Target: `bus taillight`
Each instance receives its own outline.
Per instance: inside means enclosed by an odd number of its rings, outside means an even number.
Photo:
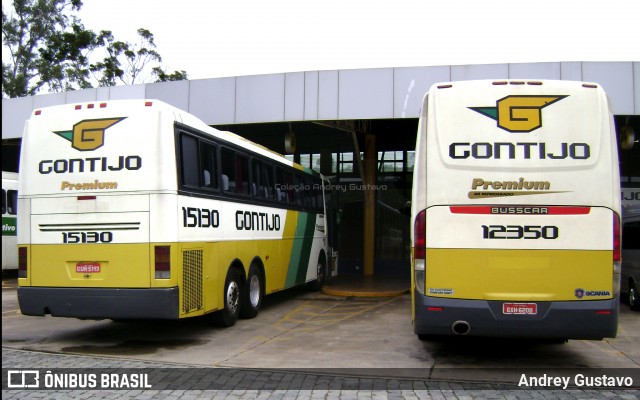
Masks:
[[[170,246],[155,246],[155,279],[170,279]]]
[[[621,261],[621,233],[620,218],[617,213],[613,213],[613,261]]]
[[[613,215],[613,277],[614,281],[613,284],[613,288],[614,296],[618,295],[620,291],[621,281],[621,227],[620,218],[618,214],[614,212]]]
[[[416,217],[414,224],[414,251],[413,255],[414,263],[414,275],[416,288],[422,293],[424,294],[425,290],[425,286],[426,242],[426,210],[422,210]]]
[[[27,247],[19,247],[18,250],[18,278],[27,278],[27,272],[28,258]]]

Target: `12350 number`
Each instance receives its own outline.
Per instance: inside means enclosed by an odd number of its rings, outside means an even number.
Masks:
[[[557,239],[559,235],[559,229],[555,226],[541,226],[497,225],[482,225],[483,235],[483,239]]]

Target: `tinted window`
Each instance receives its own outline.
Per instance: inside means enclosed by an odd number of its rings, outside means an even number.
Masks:
[[[207,188],[216,189],[218,188],[218,183],[217,164],[216,160],[217,156],[216,150],[217,152],[216,146],[206,143],[201,143],[200,150],[201,167],[200,169],[202,173],[202,186]]]
[[[183,185],[192,186],[199,186],[199,172],[200,170],[198,165],[197,148],[198,150],[197,140],[193,137],[185,135],[181,135],[181,151],[182,181]]]
[[[6,210],[8,214],[12,215],[16,215],[17,213],[17,196],[18,192],[15,190],[8,190],[7,193],[7,208]]]
[[[622,240],[622,249],[632,249],[636,250],[640,249],[640,222],[628,222],[623,225]]]
[[[291,204],[294,202],[293,177],[292,173],[281,168],[277,168],[277,175],[276,196],[278,201]]]
[[[222,179],[221,184],[224,192],[234,194],[249,194],[249,165],[247,157],[227,148],[223,148],[221,152],[222,173],[221,177]]]

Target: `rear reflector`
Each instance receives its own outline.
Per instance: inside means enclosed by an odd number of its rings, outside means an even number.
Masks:
[[[27,248],[25,247],[19,247],[18,250],[18,278],[27,278],[27,273],[28,257]]]
[[[155,279],[170,279],[170,246],[155,246]]]

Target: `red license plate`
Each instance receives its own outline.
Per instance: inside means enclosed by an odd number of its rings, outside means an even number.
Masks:
[[[101,267],[100,263],[96,262],[89,263],[85,262],[81,262],[76,264],[76,272],[79,273],[98,273],[101,271]]]
[[[537,304],[533,303],[503,303],[503,314],[518,315],[537,315]]]

